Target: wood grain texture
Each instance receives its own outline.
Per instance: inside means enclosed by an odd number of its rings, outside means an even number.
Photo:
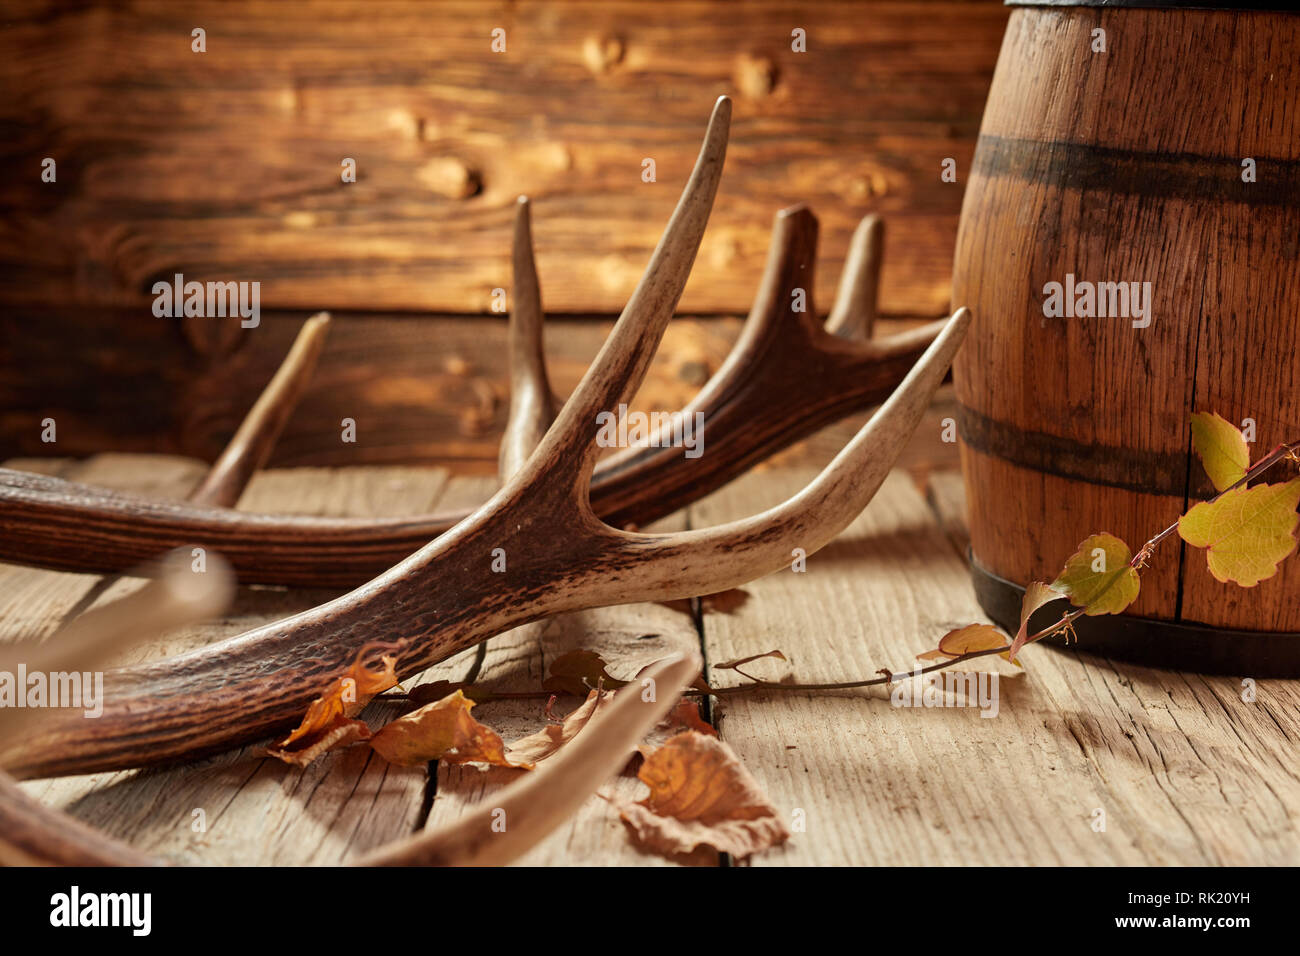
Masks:
[[[1033,8],[1013,10],[967,188],[954,275],[954,296],[982,317],[955,368],[974,555],[985,568],[1018,584],[1051,579],[1086,535],[1108,530],[1136,548],[1211,490],[1190,447],[1190,417],[1194,411],[1217,411],[1236,423],[1250,417],[1257,424],[1256,457],[1300,434],[1300,389],[1287,364],[1300,346],[1300,251],[1294,226],[1300,213],[1300,75],[1292,67],[1300,50],[1300,19],[1281,13]],[[1202,553],[1168,541],[1148,570],[1132,614],[1259,631],[1300,632],[1300,562],[1285,563],[1277,576],[1248,591],[1212,580]],[[1044,317],[1045,283],[1086,282],[1150,282],[1150,328],[1134,328],[1129,317]],[[1092,53],[1092,29],[1099,27],[1110,37],[1107,53]],[[1256,182],[1241,180],[1246,156],[1257,162]]]
[[[257,329],[244,330],[229,350],[218,355],[197,355],[174,320],[143,321],[120,308],[102,313],[103,325],[89,321],[85,310],[13,310],[0,314],[0,456],[85,456],[107,451],[167,453],[213,460],[220,453],[289,348],[305,316],[267,313]],[[269,459],[270,466],[432,463],[489,473],[495,469],[497,443],[504,425],[508,383],[505,317],[470,321],[447,316],[391,316],[335,313],[330,333],[312,379]],[[685,319],[672,322],[633,408],[664,411],[682,408],[723,361],[740,325],[736,318]],[[544,328],[548,370],[558,394],[570,394],[612,328],[612,321],[549,317]],[[49,416],[57,423],[57,443],[43,443],[41,421]],[[355,442],[342,442],[344,417],[356,421]],[[881,335],[913,324],[886,322]]]
[[[562,654],[581,649],[593,650],[609,662],[614,677],[628,679],[644,666],[687,647],[699,647],[699,634],[688,606],[641,603],[582,611],[519,627],[488,642],[483,663],[473,680],[503,692],[535,691],[542,687],[553,661]],[[662,858],[642,852],[632,844],[610,799],[633,800],[644,796],[645,787],[626,773],[602,788],[569,821],[518,862],[522,865],[651,865],[667,863]],[[464,817],[524,771],[440,762],[437,767],[435,795],[425,827],[429,830]],[[508,742],[545,727],[544,700],[501,700],[479,703],[473,715],[498,732]],[[462,493],[469,500],[485,498],[494,483],[485,479],[473,484],[454,479],[449,494]],[[649,531],[670,531],[685,527],[684,513],[657,523]],[[554,710],[566,714],[581,702],[575,697],[561,696]],[[717,864],[717,854],[700,853],[691,861],[698,865]]]
[[[752,865],[1208,865],[1293,864],[1300,859],[1300,777],[1290,756],[1300,731],[1297,681],[1260,681],[1257,701],[1243,703],[1237,680],[1159,672],[1045,647],[1024,652],[1025,672],[999,662],[999,716],[984,720],[975,707],[894,708],[882,689],[812,694],[782,692],[723,698],[715,709],[720,731],[789,821],[801,809],[808,823],[785,847],[753,858]],[[800,681],[840,681],[872,676],[880,666],[903,671],[948,629],[984,619],[970,591],[968,572],[915,485],[896,471],[863,514],[832,546],[810,557],[804,574],[785,570],[745,586],[750,599],[729,614],[705,613],[703,621],[706,654],[714,662],[781,648]],[[783,468],[749,476],[691,508],[693,523],[733,519],[800,486],[808,475],[803,468]],[[714,670],[711,683],[732,683],[735,673]],[[1093,830],[1096,809],[1105,811],[1106,831]]]
[[[423,818],[425,772],[391,766],[364,747],[331,755],[302,771],[262,757],[259,744],[183,766],[140,772],[108,773],[20,784],[28,793],[137,848],[185,864],[336,864],[412,832]],[[243,496],[247,507],[318,513],[381,515],[429,504],[446,487],[446,473],[435,469],[372,468],[332,470],[299,469],[258,474]],[[216,640],[319,603],[331,593],[311,590],[243,589],[235,606],[222,619],[188,629],[133,650],[121,663],[158,658]],[[173,495],[184,495],[203,474],[202,463],[164,460],[126,455],[102,457],[66,467],[68,474],[90,473],[105,485],[127,490],[165,485]],[[0,565],[0,590],[13,603],[55,621],[63,598],[93,584],[94,578],[45,572],[55,587],[43,587],[26,569]],[[378,703],[364,714],[378,726],[398,714],[395,705]],[[124,578],[99,600],[111,601],[140,582]],[[427,679],[452,676],[464,666],[464,661],[448,661],[449,671],[436,670]],[[194,831],[195,809],[204,811],[206,832]]]
[[[756,856],[751,864],[944,864],[1295,865],[1300,862],[1300,775],[1291,756],[1300,740],[1300,681],[1259,681],[1255,703],[1242,702],[1240,682],[1136,667],[1047,648],[1031,648],[1022,674],[1000,663],[1000,716],[982,720],[975,709],[897,709],[879,691],[812,695],[787,693],[731,698],[718,705],[720,731],[784,814],[804,808],[809,826],[784,849]],[[862,517],[832,545],[810,558],[806,574],[780,572],[745,586],[745,600],[703,613],[704,644],[712,662],[781,646],[801,679],[862,677],[881,665],[900,669],[948,627],[980,619],[964,565],[925,498],[955,521],[962,511],[952,471],[937,470],[923,495],[904,472],[894,472]],[[339,753],[303,773],[236,753],[170,770],[25,783],[22,788],[137,846],[186,863],[335,863],[424,825],[425,775],[422,771],[384,772],[359,751]],[[492,481],[453,479],[435,470],[370,469],[262,473],[245,493],[250,506],[283,508],[314,494],[304,508],[371,511],[421,507],[431,495],[450,508],[481,501]],[[484,676],[514,687],[535,680],[563,647],[602,647],[616,675],[636,669],[646,634],[689,638],[687,616],[653,604],[612,623],[575,615],[530,645],[491,641]],[[633,851],[607,808],[592,803],[527,862],[648,865],[660,861]],[[765,468],[695,506],[688,519],[695,528],[752,512],[800,488],[833,448],[814,445],[803,463]],[[184,495],[203,472],[201,463],[136,456],[107,456],[82,463],[43,461],[45,468],[111,485]],[[75,594],[73,575],[0,567],[0,619],[32,621],[29,634],[45,633]],[[308,592],[245,590],[229,618],[143,651],[156,656],[184,643],[211,640],[316,598]],[[493,773],[442,766],[432,814],[450,817],[493,790]],[[471,662],[463,656],[416,680],[464,678]],[[511,706],[480,714],[509,735]],[[190,831],[192,809],[207,809],[208,834]],[[540,701],[520,717],[519,730],[535,730]],[[1106,833],[1090,827],[1097,807],[1107,812]],[[736,679],[723,670],[709,675],[718,684]],[[321,491],[337,478],[338,496]]]
[[[158,2],[63,4],[33,0],[10,6],[0,40],[1,121],[8,132],[1,167],[0,272],[15,302],[142,305],[159,278],[261,280],[264,307],[487,312],[494,288],[508,288],[508,224],[517,194],[536,200],[540,271],[551,309],[617,313],[675,200],[669,184],[691,167],[698,109],[724,92],[740,98],[734,176],[683,304],[685,310],[744,312],[761,267],[771,211],[799,200],[812,203],[841,251],[861,215],[872,210],[889,215],[892,252],[883,276],[884,309],[940,316],[944,310],[961,187],[938,180],[944,157],[966,170],[1007,12],[992,2],[750,3],[736,16],[721,2],[636,3]],[[57,159],[57,183],[39,181],[44,157]],[[207,53],[192,53],[190,31],[207,30]],[[656,160],[657,183],[642,182],[642,159]],[[355,184],[340,179],[344,157],[358,164]],[[791,32],[806,30],[807,53],[792,52]],[[506,51],[490,49],[495,28],[506,30]]]

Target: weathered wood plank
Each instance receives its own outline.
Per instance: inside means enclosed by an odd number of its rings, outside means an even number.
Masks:
[[[614,678],[629,679],[644,666],[684,647],[698,647],[699,637],[692,615],[682,608],[645,603],[573,613],[517,628],[490,641],[477,680],[503,693],[540,690],[554,659],[573,650],[590,649],[604,657]],[[600,789],[601,796],[591,796],[578,812],[519,861],[520,865],[664,865],[670,861],[641,852],[632,844],[609,799],[635,799],[644,795],[645,787],[632,776],[622,775]],[[437,767],[437,787],[426,826],[435,827],[458,819],[526,771],[441,763]],[[502,735],[507,742],[540,730],[545,725],[544,700],[491,700],[475,706],[475,716]],[[680,530],[686,523],[681,513],[655,524],[649,531]],[[566,714],[582,702],[577,698],[562,696],[555,709]],[[717,854],[703,853],[691,860],[698,865],[717,864]]]
[[[15,302],[106,304],[144,303],[154,281],[180,272],[193,279],[261,281],[264,307],[487,311],[493,289],[508,287],[506,231],[517,194],[534,196],[539,260],[550,308],[617,313],[666,221],[715,96],[737,96],[736,124],[721,201],[682,305],[690,311],[744,311],[763,263],[770,215],[783,205],[806,200],[822,218],[829,260],[816,288],[826,302],[853,227],[870,210],[890,215],[891,249],[882,280],[885,310],[939,315],[947,302],[961,185],[940,182],[941,161],[952,156],[964,181],[1007,15],[999,3],[889,2],[868,4],[755,2],[737,17],[721,2],[399,3],[29,3],[9,6],[0,40],[0,81],[10,93],[0,108],[6,135],[0,175],[0,273]],[[207,53],[191,52],[191,29],[207,30]],[[39,180],[44,157],[57,159],[57,182]],[[344,157],[357,160],[357,182],[340,180]],[[657,183],[642,182],[642,159],[655,159]],[[506,30],[506,51],[492,52],[492,30]],[[795,29],[806,31],[806,53],[791,50]]]
[[[393,768],[364,747],[329,755],[302,771],[259,756],[260,747],[250,747],[179,767],[24,783],[32,793],[139,847],[181,862],[211,864],[333,864],[413,831],[421,819],[427,775],[423,769]],[[364,516],[407,513],[432,508],[446,484],[446,474],[435,468],[299,469],[257,474],[241,500],[242,507],[273,511]],[[236,605],[221,620],[194,626],[129,652],[127,659],[140,660],[172,653],[236,633],[328,600],[332,591],[241,589]],[[133,491],[182,496],[204,472],[202,463],[120,455],[104,456],[65,470],[66,476]],[[97,579],[3,566],[0,570],[0,591],[29,615],[55,621]],[[396,705],[380,703],[369,708],[364,716],[378,724],[396,715]],[[108,602],[140,582],[123,578],[98,599]],[[207,832],[195,832],[195,810],[202,810]],[[446,677],[460,672],[464,661],[453,661]]]
[[[198,352],[173,319],[157,319],[143,311],[115,310],[88,324],[83,310],[15,310],[0,315],[0,455],[88,455],[108,451],[176,453],[211,460],[220,452],[285,355],[305,316],[265,314],[259,327],[241,332],[228,351]],[[337,314],[312,381],[278,441],[270,466],[438,463],[493,473],[508,400],[504,317],[491,320]],[[635,405],[648,411],[680,408],[725,358],[739,326],[737,319],[681,319],[671,323]],[[547,319],[546,350],[551,382],[562,396],[574,388],[612,327],[612,320]],[[57,442],[42,442],[43,419],[56,420]],[[342,442],[342,419],[355,420],[355,443]],[[885,323],[882,333],[901,327],[901,323]]]
[[[724,698],[717,709],[720,730],[785,814],[803,809],[808,827],[783,850],[755,857],[754,864],[1294,864],[1300,860],[1300,777],[1290,756],[1297,736],[1300,696],[1295,681],[1260,682],[1257,701],[1243,704],[1236,680],[1153,671],[1044,647],[1025,651],[1025,673],[997,661],[983,666],[1000,674],[997,718],[981,719],[978,708],[894,708],[882,690],[810,694],[782,692]],[[705,613],[705,647],[712,662],[781,647],[801,682],[842,681],[872,676],[879,667],[902,670],[950,628],[983,619],[970,589],[965,566],[910,480],[896,471],[860,519],[830,546],[809,559],[806,573],[781,572],[747,586],[751,599],[730,614]],[[693,525],[737,518],[796,490],[812,473],[792,467],[749,476],[692,507]],[[1097,809],[1105,812],[1106,832],[1092,830]],[[733,678],[723,671],[710,677],[717,683]]]

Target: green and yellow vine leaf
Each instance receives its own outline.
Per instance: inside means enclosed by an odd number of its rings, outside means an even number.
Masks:
[[[1191,417],[1193,446],[1200,458],[1206,472],[1217,490],[1221,492],[1230,487],[1244,477],[1249,467],[1250,457],[1248,445],[1241,431],[1233,424],[1215,413],[1196,412]]]
[[[1033,613],[1046,604],[1065,596],[1051,585],[1041,582],[1033,582],[1027,587],[1022,601],[1019,628],[1009,650],[1005,656],[1013,663],[1018,663],[1016,656],[1028,638],[1027,624]]]
[[[1217,500],[1196,504],[1179,521],[1179,534],[1188,544],[1205,549],[1209,570],[1217,580],[1251,587],[1275,574],[1280,562],[1292,554],[1297,547],[1296,530],[1300,517],[1296,510],[1300,497],[1300,477],[1285,483],[1237,488],[1223,494]]]
[[[969,653],[1006,647],[1009,639],[998,628],[988,624],[971,624],[950,631],[941,638],[938,649],[918,654],[918,659],[940,661],[953,659]]]
[[[1102,533],[1090,536],[1081,543],[1078,550],[1068,559],[1062,571],[1050,587],[1070,599],[1073,605],[1084,609],[1088,616],[1120,613],[1139,597],[1139,575],[1129,564],[1133,556],[1127,544],[1113,535]]]

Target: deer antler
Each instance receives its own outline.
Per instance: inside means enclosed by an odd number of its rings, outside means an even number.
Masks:
[[[397,841],[362,858],[357,865],[496,865],[507,863],[526,852],[573,812],[602,783],[618,771],[636,744],[659,721],[701,671],[698,652],[658,662],[596,713],[577,739],[539,770],[504,789],[492,805],[432,831]],[[542,354],[540,298],[528,235],[528,202],[520,197],[514,252],[514,309],[510,320],[512,395],[507,436],[503,441],[501,475],[504,480],[516,471],[542,437],[553,416]],[[0,771],[0,863],[8,865],[164,865],[167,861],[148,856],[26,796],[8,775]],[[160,624],[177,613],[178,600],[199,598],[192,581],[176,580],[178,568],[173,563],[162,581],[153,582],[132,597],[87,615],[55,641],[56,655],[77,660],[81,649],[118,639],[140,596],[149,598],[143,609],[147,620]],[[502,813],[511,823],[503,834],[496,825]],[[656,692],[646,697],[642,688],[654,685]],[[204,583],[211,589],[220,574]]]
[[[867,340],[873,323],[883,227],[875,217],[866,218],[855,233],[834,308],[825,328],[816,321],[810,295],[816,247],[817,220],[802,206],[778,214],[769,260],[754,306],[728,359],[683,413],[703,415],[710,453],[694,460],[664,446],[627,449],[598,463],[590,496],[596,513],[614,525],[644,525],[683,506],[728,482],[753,464],[840,417],[884,400],[938,333],[942,320],[881,340]],[[0,468],[0,559],[71,571],[110,573],[170,548],[197,543],[224,553],[243,582],[309,586],[355,586],[392,566],[469,516],[464,512],[376,520],[254,514],[144,498]],[[534,310],[540,335],[541,310],[526,219],[515,236],[516,267],[521,243],[528,247],[530,301],[516,301],[516,309]],[[554,412],[548,384],[529,402],[527,414],[547,416]],[[807,290],[805,311],[794,311],[790,290]],[[798,394],[800,401],[772,402],[772,394]],[[509,433],[502,440],[503,455],[515,440]],[[512,388],[518,388],[519,365],[513,365]],[[540,353],[530,361],[545,375]]]
[[[636,390],[685,284],[711,207],[725,151],[730,102],[718,101],[694,171],[643,277],[598,356],[533,453],[494,497],[452,529],[367,584],[327,604],[225,641],[162,661],[107,673],[104,712],[90,736],[83,722],[53,717],[30,736],[6,748],[0,761],[19,775],[57,775],[153,764],[253,741],[296,721],[327,682],[346,669],[372,640],[399,641],[398,673],[407,676],[507,628],[569,610],[635,601],[672,599],[730,588],[784,566],[794,546],[811,553],[840,531],[869,502],[937,389],[970,323],[965,309],[952,317],[893,395],[823,473],[799,495],[763,514],[712,529],[657,535],[627,533],[602,522],[591,508],[589,488],[597,450],[593,439],[598,414],[627,400]],[[505,556],[508,570],[499,576],[489,570],[496,555]]]
[[[526,852],[580,806],[594,790],[619,771],[636,745],[665,714],[700,672],[700,657],[696,654],[656,661],[637,681],[620,690],[609,704],[599,709],[574,741],[538,769],[503,789],[489,807],[480,808],[462,819],[382,847],[356,862],[362,866],[481,866],[506,864]],[[167,865],[166,860],[150,856],[98,832],[65,813],[45,806],[24,793],[9,775],[0,770],[0,865],[131,866]],[[501,812],[510,823],[505,833],[494,827]],[[642,685],[651,681],[657,692],[647,700]]]
[[[253,474],[265,464],[279,435],[309,382],[323,348],[330,321],[329,313],[321,312],[307,320],[298,334],[288,354],[243,421],[237,431],[199,485],[188,495],[187,500],[195,504],[233,507]]]

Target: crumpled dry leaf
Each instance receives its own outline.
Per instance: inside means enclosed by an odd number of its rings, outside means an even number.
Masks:
[[[334,723],[319,733],[313,735],[296,746],[287,748],[275,746],[268,748],[267,754],[288,763],[301,767],[306,767],[321,755],[332,750],[344,748],[370,738],[371,734],[370,729],[364,721],[353,719],[338,718]]]
[[[566,693],[585,698],[597,685],[608,689],[619,689],[628,683],[614,678],[607,672],[607,664],[601,656],[594,651],[582,649],[563,654],[551,663],[548,676],[543,683],[544,689],[554,693]]]
[[[717,730],[701,718],[698,703],[687,698],[682,698],[673,710],[664,723],[680,725],[690,730],[696,731],[717,738]]]
[[[391,763],[403,766],[415,766],[437,759],[452,763],[479,762],[497,766],[531,768],[532,764],[509,755],[500,736],[469,715],[474,703],[459,690],[441,700],[428,704],[385,725],[370,741],[372,748]]]
[[[496,699],[496,694],[483,685],[465,682],[455,682],[444,680],[439,680],[412,687],[407,696],[411,704],[418,706],[438,701],[459,690],[467,697],[476,703],[485,703]]]
[[[698,597],[703,610],[716,613],[733,614],[749,601],[749,593],[742,588],[734,588]],[[688,598],[657,602],[665,607],[688,614],[694,614],[693,600]]]
[[[395,672],[396,656],[382,655],[380,670],[369,669],[362,663],[367,650],[363,650],[346,675],[335,680],[324,693],[311,704],[300,725],[285,738],[268,748],[267,754],[288,763],[304,767],[325,752],[370,738],[370,731],[363,721],[351,719],[361,712],[374,696],[397,685],[398,681]]]
[[[507,752],[510,758],[534,764],[552,755],[581,731],[596,713],[612,701],[613,693],[593,690],[587,697],[586,701],[566,717],[561,724],[552,724],[533,734],[521,738],[510,745]]]
[[[636,842],[651,850],[671,856],[688,854],[702,845],[742,858],[788,840],[790,834],[760,788],[729,747],[715,738],[689,730],[671,738],[665,745],[647,756],[637,776],[650,787],[650,794],[643,801],[622,803],[618,807]]]

